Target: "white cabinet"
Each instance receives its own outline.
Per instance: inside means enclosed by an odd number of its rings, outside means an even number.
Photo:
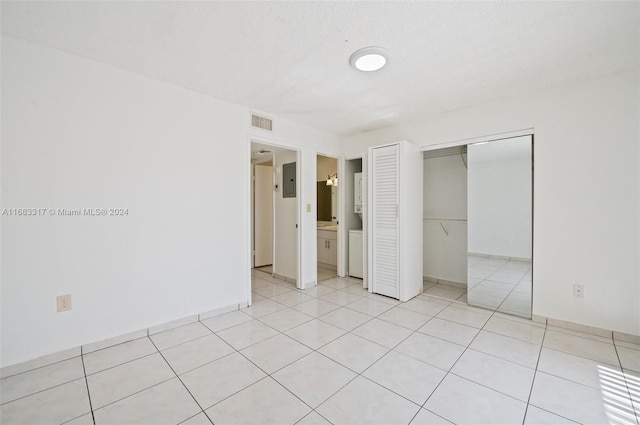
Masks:
[[[363,239],[362,230],[349,230],[349,276],[360,278],[363,278]]]
[[[328,230],[318,230],[317,245],[317,262],[328,265],[337,266],[337,232]]]
[[[420,293],[422,289],[422,223],[422,175],[423,171],[422,154],[417,146],[404,142],[400,142],[369,149],[369,187],[368,230],[369,234],[368,243],[369,256],[368,273],[372,292],[407,301]]]

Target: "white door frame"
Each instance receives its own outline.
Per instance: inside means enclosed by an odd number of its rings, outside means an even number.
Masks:
[[[429,145],[419,145],[421,151],[428,151],[451,147],[465,146],[469,144],[487,142],[505,139],[534,134],[534,127],[518,130],[477,137],[446,142]]]
[[[246,165],[245,174],[248,178],[246,189],[249,210],[247,225],[247,245],[249,248],[247,254],[247,283],[246,287],[247,293],[247,306],[252,305],[251,285],[252,277],[252,231],[253,222],[252,213],[252,188],[253,184],[252,177],[251,145],[254,143],[290,150],[296,152],[296,179],[297,231],[296,279],[296,285],[300,290],[302,287],[301,253],[302,245],[302,225],[303,227],[301,204],[301,189],[302,185],[301,174],[301,148],[268,138],[261,135],[256,135],[250,134],[247,140]],[[275,227],[274,229],[274,244],[275,242]]]
[[[339,181],[338,188],[338,200],[339,206],[337,219],[338,223],[337,240],[337,275],[340,277],[346,277],[346,265],[344,247],[347,245],[345,240],[347,233],[344,224],[344,208],[345,204],[344,193],[342,186],[345,182],[344,177],[344,156],[334,152],[324,151],[316,151],[314,166],[313,175],[317,177],[317,157],[322,156],[336,159],[337,163],[337,172]],[[317,186],[314,184],[314,204],[317,208]],[[317,230],[314,234],[315,243],[312,245],[317,247]],[[317,283],[317,251],[316,253],[316,285]]]

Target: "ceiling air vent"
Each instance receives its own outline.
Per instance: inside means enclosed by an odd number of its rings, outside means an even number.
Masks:
[[[271,119],[253,114],[252,113],[251,120],[251,126],[255,128],[258,128],[269,131],[273,131],[272,130],[273,121]]]

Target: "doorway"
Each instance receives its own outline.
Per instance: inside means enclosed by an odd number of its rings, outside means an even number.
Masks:
[[[253,152],[252,170],[253,176],[253,207],[252,212],[253,220],[253,230],[252,247],[253,251],[252,260],[252,268],[273,275],[273,258],[274,198],[273,153],[269,150],[262,148]]]
[[[297,287],[300,281],[299,274],[300,267],[299,240],[299,183],[299,151],[278,145],[256,141],[250,141],[251,155],[251,195],[250,199],[251,211],[251,241],[250,263],[253,277],[269,278],[273,277]]]
[[[339,183],[338,172],[338,162],[337,158],[317,154],[316,161],[317,170],[316,193],[317,231],[317,282],[337,277],[338,253],[338,229],[339,223],[338,218],[339,204],[338,187]]]
[[[367,288],[365,281],[366,262],[365,255],[366,253],[364,233],[364,209],[366,203],[364,197],[364,185],[363,160],[361,156],[360,158],[349,159],[345,161],[345,168],[342,188],[345,195],[344,212],[343,223],[348,236],[346,240],[345,252],[347,253],[347,275],[352,278],[357,279],[362,279],[363,287]]]

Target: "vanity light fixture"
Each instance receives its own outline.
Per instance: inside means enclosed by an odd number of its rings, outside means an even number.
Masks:
[[[329,175],[328,176],[326,183],[327,186],[338,186],[338,179],[337,174],[336,172],[333,176]]]
[[[373,46],[361,49],[352,54],[350,58],[350,62],[351,66],[358,70],[365,72],[369,72],[376,71],[384,67],[388,62],[387,51],[381,47]]]

